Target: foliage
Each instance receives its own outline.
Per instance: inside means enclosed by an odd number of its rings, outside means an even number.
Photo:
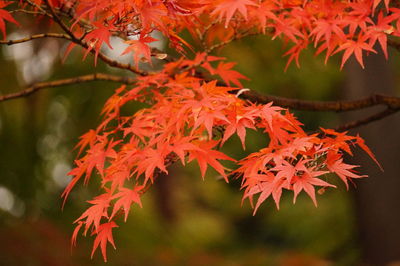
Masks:
[[[234,70],[235,63],[210,54],[215,50],[235,40],[251,35],[272,35],[272,40],[278,37],[288,44],[288,65],[294,60],[298,65],[300,52],[312,45],[317,48],[316,54],[325,53],[326,59],[339,52],[343,53],[341,68],[352,54],[363,67],[363,54],[374,51],[375,43],[379,43],[383,52],[387,56],[387,35],[400,36],[400,10],[396,1],[366,0],[276,0],[270,1],[240,0],[197,1],[191,0],[132,0],[128,1],[86,0],[35,0],[31,1],[0,1],[0,30],[6,39],[5,21],[17,24],[9,9],[31,11],[39,20],[48,17],[59,25],[66,35],[56,35],[70,41],[67,54],[77,45],[83,48],[85,57],[90,53],[113,66],[138,74],[134,85],[119,87],[103,107],[103,119],[99,126],[83,135],[77,146],[79,154],[75,162],[76,167],[69,173],[73,178],[62,195],[66,199],[75,185],[82,180],[85,185],[94,177],[100,178],[102,194],[87,202],[92,205],[75,221],[77,225],[71,241],[74,245],[80,230],[95,236],[92,255],[99,246],[106,261],[106,243],[114,245],[112,230],[122,214],[126,220],[132,204],[141,205],[141,198],[161,172],[168,172],[168,166],[179,160],[183,165],[196,160],[203,178],[210,166],[227,182],[233,178],[242,178],[243,199],[249,199],[255,212],[267,198],[272,197],[278,207],[283,190],[294,191],[294,202],[298,194],[304,190],[316,205],[315,187],[336,187],[327,181],[327,174],[336,174],[348,187],[348,181],[366,176],[357,174],[354,170],[357,166],[343,162],[344,153],[352,155],[352,147],[359,146],[376,161],[372,153],[360,137],[324,128],[318,133],[306,133],[300,123],[288,110],[269,103],[263,104],[242,99],[241,95],[246,92],[241,83],[246,77]],[[222,150],[227,140],[237,134],[245,150],[248,129],[264,132],[266,146],[242,158],[232,158]],[[113,35],[122,38],[128,46],[122,54],[133,53],[132,65],[112,61],[101,53],[102,47],[107,46],[111,48],[110,39]],[[153,32],[160,32],[181,57],[172,59],[167,54],[151,48],[151,44],[158,41],[154,37]],[[152,64],[152,57],[166,62],[160,71],[150,72],[141,69],[144,63]],[[125,107],[132,101],[142,102],[146,107],[133,114]],[[232,161],[237,167],[233,170],[227,168],[222,161]],[[186,31],[192,38],[182,39]]]

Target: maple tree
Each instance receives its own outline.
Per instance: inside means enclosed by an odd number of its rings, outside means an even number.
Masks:
[[[294,61],[298,66],[300,53],[311,46],[316,47],[316,54],[324,53],[326,60],[339,52],[342,56],[341,68],[352,55],[364,68],[363,55],[376,52],[377,43],[386,57],[388,44],[400,50],[400,44],[394,39],[400,35],[400,5],[395,0],[220,0],[216,1],[200,0],[44,0],[6,1],[0,0],[0,29],[4,39],[0,43],[10,45],[42,38],[59,38],[69,42],[65,57],[76,47],[83,49],[83,59],[93,53],[95,65],[99,60],[112,67],[130,71],[133,76],[123,77],[106,74],[96,74],[35,84],[23,91],[0,96],[0,102],[26,96],[43,88],[99,80],[108,80],[122,83],[104,105],[101,124],[84,134],[77,145],[78,153],[74,168],[69,174],[73,178],[62,195],[64,203],[74,186],[81,181],[86,184],[93,178],[100,178],[102,194],[89,201],[90,207],[77,219],[72,241],[73,246],[80,232],[95,235],[92,256],[99,246],[105,261],[107,243],[115,247],[112,232],[122,218],[126,221],[132,205],[142,206],[141,198],[161,172],[168,173],[168,166],[176,162],[183,164],[196,161],[203,179],[208,168],[213,168],[227,182],[234,178],[242,179],[243,200],[248,199],[255,213],[261,204],[271,197],[278,208],[283,190],[294,191],[293,202],[303,190],[317,206],[315,189],[333,187],[327,180],[327,174],[334,174],[346,184],[353,179],[365,177],[355,171],[356,166],[343,162],[344,153],[352,155],[352,149],[357,146],[364,150],[379,164],[360,136],[349,136],[345,130],[383,118],[400,110],[400,98],[377,95],[354,101],[316,102],[262,95],[242,86],[241,82],[248,78],[234,70],[235,64],[213,53],[233,41],[253,35],[264,35],[282,39],[287,45],[288,66]],[[371,116],[345,125],[336,130],[326,129],[313,133],[305,132],[301,124],[288,109],[346,111],[369,107],[383,104],[388,108]],[[33,19],[52,21],[57,27],[58,32],[36,34],[22,39],[7,40],[6,25],[22,26],[13,16],[20,12],[32,15]],[[247,130],[255,130],[264,133],[267,145],[243,158],[233,158],[221,150],[227,140],[237,135],[245,150]],[[115,37],[129,45],[121,54],[132,54],[132,64],[123,63],[104,54],[102,48],[106,46],[112,48],[110,40]],[[159,41],[154,35],[155,31],[159,33],[180,56],[174,57],[150,46]],[[144,103],[146,107],[131,115],[122,110],[132,101]],[[162,62],[161,70],[148,71],[142,66],[155,60]],[[237,165],[236,169],[228,169],[223,161],[230,161]],[[189,33],[190,38],[182,38],[184,32]]]

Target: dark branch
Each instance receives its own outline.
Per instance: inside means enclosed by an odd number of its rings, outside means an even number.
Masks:
[[[28,88],[21,91],[0,96],[0,102],[1,102],[13,99],[25,97],[30,95],[44,88],[54,87],[58,87],[68,85],[88,82],[93,81],[109,81],[122,83],[127,84],[131,84],[137,81],[133,78],[117,76],[99,73],[95,74],[85,75],[72,78],[65,79],[53,81],[36,83]]]
[[[46,4],[49,9],[49,11],[52,16],[54,21],[60,26],[63,31],[71,37],[71,41],[81,46],[86,49],[89,49],[92,54],[94,54],[104,62],[110,66],[115,67],[121,69],[125,69],[130,71],[138,75],[145,76],[151,74],[149,73],[141,70],[129,64],[122,63],[112,59],[100,52],[96,52],[96,50],[91,48],[90,45],[80,38],[76,37],[73,33],[69,28],[62,20],[58,15],[51,4],[50,5],[49,0],[44,0]]]
[[[288,98],[276,96],[267,95],[263,95],[254,91],[248,90],[241,93],[239,97],[250,102],[264,104],[272,102],[276,105],[286,108],[289,108],[297,110],[312,111],[328,111],[341,112],[358,110],[370,107],[379,105],[383,105],[393,110],[400,110],[400,97],[381,95],[383,94],[374,94],[368,97],[361,99],[357,100],[341,101],[312,101],[297,99]],[[236,90],[231,93],[236,93],[239,91]]]
[[[365,118],[359,120],[353,121],[349,123],[343,125],[336,128],[337,131],[346,131],[350,129],[354,128],[371,123],[372,122],[382,119],[391,115],[395,113],[400,110],[389,109],[385,109],[385,110],[374,114]]]
[[[30,36],[25,38],[14,40],[0,40],[0,44],[12,45],[27,42],[35,39],[50,38],[58,38],[62,39],[71,40],[71,38],[70,36],[66,34],[56,33],[45,33],[41,34],[38,34]]]
[[[383,118],[400,110],[400,97],[388,96],[379,94],[375,94],[362,99],[350,101],[311,101],[268,95],[262,95],[255,91],[248,90],[241,93],[239,97],[250,102],[264,104],[272,102],[276,105],[283,107],[297,110],[314,111],[328,111],[341,112],[357,110],[379,105],[387,106],[386,110],[366,118],[349,123],[338,128],[340,130],[344,130],[361,125]],[[126,83],[133,83],[135,79],[126,78],[103,74],[94,74],[70,79],[39,83],[37,83],[30,87],[22,91],[5,95],[0,97],[0,102],[29,95],[43,88],[60,86],[77,83],[99,80],[105,80]],[[91,53],[95,55],[96,51],[82,38],[76,36],[65,23],[51,4],[49,0],[44,0],[47,6],[46,10],[40,7],[41,11],[46,13],[50,17],[60,26],[65,33],[64,34],[54,33],[39,34],[17,40],[0,41],[0,44],[4,44],[11,45],[37,39],[49,37],[67,39],[86,49],[90,49]],[[153,74],[138,69],[128,64],[121,63],[106,56],[99,51],[98,56],[102,61],[111,66],[122,69],[126,69],[143,76]],[[226,42],[217,44],[208,48],[207,52],[218,48],[230,42],[255,33],[249,32],[236,36]],[[157,50],[153,49],[151,55],[167,61],[172,61],[173,59]],[[396,42],[392,40],[388,40],[388,45],[400,51],[400,43]],[[236,94],[239,90],[233,90],[232,93]],[[28,1],[32,6],[35,3]]]

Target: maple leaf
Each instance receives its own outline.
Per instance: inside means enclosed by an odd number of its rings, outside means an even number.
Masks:
[[[142,34],[138,40],[129,40],[125,42],[130,45],[122,52],[122,56],[123,55],[133,52],[133,59],[136,66],[137,67],[140,60],[143,57],[146,61],[151,63],[151,50],[148,44],[155,41],[159,41],[157,39],[153,38],[150,36],[142,36]]]
[[[62,207],[63,208],[68,197],[72,189],[80,179],[86,172],[87,171],[86,167],[88,167],[80,160],[75,160],[75,163],[77,166],[69,172],[66,174],[69,176],[74,176],[67,186],[66,187],[61,195],[62,198],[64,198],[63,202]]]
[[[290,170],[289,174],[293,174],[288,182],[293,183],[293,187],[294,195],[293,203],[295,203],[298,194],[303,190],[309,195],[313,202],[316,207],[317,203],[315,196],[315,192],[314,185],[318,186],[331,187],[336,187],[320,179],[315,178],[322,175],[328,173],[328,171],[314,171],[313,167],[309,167],[306,165],[312,161],[308,159],[306,160],[299,160],[293,168],[289,168]],[[281,169],[286,170],[285,167]]]
[[[88,43],[88,47],[83,59],[85,59],[89,52],[93,49],[95,50],[95,65],[97,65],[97,58],[103,43],[106,43],[110,49],[113,49],[110,43],[110,38],[112,34],[111,32],[112,28],[110,26],[106,26],[99,22],[92,23],[96,28],[86,35],[84,39]]]
[[[126,188],[123,187],[119,188],[120,193],[119,191],[117,194],[113,195],[112,199],[119,198],[114,204],[114,206],[110,219],[112,219],[119,209],[122,207],[125,215],[124,220],[126,222],[129,213],[130,207],[131,206],[133,202],[138,204],[141,208],[142,207],[142,203],[141,202],[139,192],[145,187],[143,186],[136,186],[132,189]]]
[[[156,168],[157,168],[166,173],[168,173],[167,168],[166,170],[165,163],[166,151],[159,150],[148,147],[141,151],[139,155],[137,156],[140,156],[140,163],[135,171],[139,176],[144,173],[145,175],[145,182],[146,184],[149,179],[153,182],[153,174]]]
[[[325,144],[329,145],[331,149],[338,149],[342,150],[351,155],[353,155],[353,154],[349,145],[350,142],[356,139],[356,137],[350,136],[347,135],[347,132],[337,132],[331,129],[325,129],[321,128],[321,129],[325,134],[335,136],[335,138],[327,137],[323,138],[322,140]]]
[[[310,32],[310,36],[316,35],[315,36],[315,47],[322,37],[324,37],[326,42],[326,43],[330,43],[332,35],[332,33],[337,35],[341,40],[345,40],[346,36],[342,28],[341,28],[339,23],[344,23],[336,20],[324,20],[322,19],[315,22],[315,28]]]
[[[383,170],[383,168],[376,158],[373,153],[370,149],[365,143],[364,139],[362,139],[357,133],[356,140],[356,144],[366,152],[374,161],[379,167],[381,170],[382,172]]]
[[[78,143],[75,147],[76,148],[74,149],[79,148],[78,155],[78,157],[87,146],[92,146],[95,142],[97,138],[97,134],[95,130],[89,130],[89,131],[80,137],[80,141]]]
[[[190,15],[194,13],[189,9],[187,9],[184,7],[175,2],[177,0],[166,0],[168,1],[164,1],[164,4],[167,8],[170,13],[173,13],[181,15]],[[188,7],[190,7],[189,5]],[[184,2],[183,3],[184,5]],[[190,6],[190,3],[189,4]],[[201,4],[200,5],[201,7]]]
[[[275,32],[272,38],[273,41],[276,37],[277,37],[283,34],[283,35],[287,37],[291,40],[296,44],[298,42],[297,38],[304,38],[304,34],[299,31],[296,27],[291,26],[291,24],[286,22],[283,16],[279,16],[274,26]]]
[[[3,9],[5,7],[6,7],[12,3],[10,2],[0,1],[0,31],[2,32],[4,41],[6,38],[6,30],[5,21],[7,21],[16,24],[14,25],[19,25],[19,23],[13,18],[9,12]]]
[[[255,16],[259,21],[260,26],[259,27],[264,34],[265,34],[267,25],[267,21],[268,19],[272,19],[274,21],[279,21],[278,17],[274,14],[273,10],[276,9],[276,8],[273,2],[268,1],[264,1],[260,3],[258,8],[250,10],[255,14]]]
[[[262,203],[272,195],[273,198],[276,205],[277,209],[279,209],[279,206],[280,198],[282,194],[282,189],[287,187],[284,181],[285,180],[278,179],[273,176],[274,175],[270,176],[266,175],[265,177],[270,179],[270,181],[265,182],[261,182],[256,185],[255,185],[249,189],[247,193],[244,194],[244,198],[248,197],[252,197],[255,194],[260,193],[259,198],[258,196],[257,202],[254,208],[253,215],[255,215],[258,209]]]
[[[375,11],[377,6],[382,2],[384,2],[386,9],[387,10],[389,10],[389,6],[390,0],[373,0],[373,11]]]
[[[256,114],[257,110],[255,110],[253,106],[249,108],[247,108],[246,112],[242,114],[238,114],[236,108],[235,109],[236,112],[234,112],[230,115],[234,117],[229,119],[230,123],[226,126],[223,138],[221,144],[221,146],[236,132],[241,141],[243,149],[245,149],[246,128],[250,128],[256,130],[255,123]]]
[[[77,223],[79,224],[75,227],[75,228],[72,235],[71,240],[71,247],[76,246],[76,242],[78,234],[82,226],[83,224],[84,226],[84,222],[81,221]]]
[[[174,142],[171,148],[171,152],[173,152],[178,156],[181,161],[182,164],[185,165],[185,156],[188,151],[192,150],[196,150],[200,151],[202,150],[192,143],[190,142],[195,138],[193,137],[186,137],[179,139],[180,140]]]
[[[388,56],[387,45],[387,35],[393,32],[394,30],[393,26],[391,24],[394,18],[394,16],[384,16],[382,10],[380,13],[379,11],[377,22],[375,26],[373,26],[369,27],[369,31],[365,34],[370,38],[369,42],[372,48],[375,44],[377,40],[378,41],[387,60]]]
[[[365,175],[358,175],[354,173],[352,169],[353,169],[360,166],[356,165],[350,165],[343,162],[343,160],[340,155],[336,153],[328,152],[327,158],[326,161],[327,166],[330,171],[338,175],[345,184],[347,189],[348,189],[348,179],[353,178],[362,178],[367,176]]]
[[[231,69],[236,65],[236,63],[230,62],[226,63],[222,62],[220,62],[217,67],[211,73],[214,75],[219,75],[223,80],[226,84],[230,86],[231,82],[237,86],[241,88],[243,87],[239,80],[240,79],[250,80],[248,78],[236,71]]]
[[[258,6],[257,4],[250,0],[220,0],[219,2],[218,0],[215,10],[210,14],[212,15],[217,14],[219,15],[218,19],[221,21],[223,16],[224,18],[225,16],[225,28],[227,28],[229,23],[236,11],[238,11],[242,14],[246,21],[247,19],[247,6]]]
[[[367,41],[367,36],[359,36],[357,41],[351,40],[347,40],[344,44],[340,45],[336,52],[340,51],[345,50],[344,54],[343,54],[341,66],[340,68],[342,69],[344,65],[351,55],[354,54],[356,58],[360,65],[364,68],[364,66],[362,54],[363,50],[364,50],[375,53],[377,52],[372,48],[370,44],[365,43],[366,39]]]
[[[126,222],[132,203],[141,206],[141,196],[153,182],[158,172],[167,172],[167,166],[179,159],[183,165],[196,159],[203,179],[209,166],[228,181],[227,169],[221,160],[232,160],[239,167],[228,175],[242,176],[243,200],[248,198],[255,214],[263,202],[271,197],[278,209],[284,189],[294,192],[294,202],[301,191],[305,192],[316,205],[315,187],[334,187],[320,177],[328,171],[336,174],[348,187],[348,180],[365,176],[354,173],[356,166],[344,163],[343,153],[352,154],[352,146],[359,146],[376,162],[376,158],[360,137],[323,129],[323,134],[308,134],[301,128],[302,124],[288,110],[268,104],[252,104],[239,98],[241,91],[234,96],[232,86],[242,88],[242,82],[246,77],[234,70],[235,63],[195,49],[200,45],[191,46],[186,38],[187,32],[203,46],[224,45],[243,36],[261,33],[281,38],[290,48],[283,54],[288,57],[287,66],[294,61],[298,66],[300,53],[312,43],[317,48],[316,55],[324,51],[326,59],[343,50],[341,69],[353,53],[363,68],[363,53],[376,52],[372,49],[378,41],[386,57],[388,36],[394,39],[400,36],[400,8],[391,0],[274,0],[270,1],[242,0],[95,0],[48,0],[33,0],[34,4],[49,12],[47,2],[61,16],[64,11],[73,15],[72,22],[65,16],[60,17],[72,42],[66,47],[66,57],[75,45],[85,48],[84,59],[90,51],[95,54],[95,64],[103,46],[111,47],[110,36],[120,37],[129,45],[121,54],[132,53],[134,66],[138,67],[141,60],[151,63],[152,56],[150,44],[158,40],[151,37],[152,33],[160,34],[181,57],[171,60],[173,53],[158,58],[166,62],[156,66],[146,75],[137,75],[134,88],[123,85],[107,100],[102,111],[102,121],[97,128],[84,134],[77,143],[78,155],[75,168],[68,173],[73,177],[63,193],[64,203],[73,188],[82,178],[85,185],[92,178],[97,178],[103,192],[89,202],[89,206],[77,220],[70,243],[74,246],[81,229],[85,235],[90,228],[95,236],[92,256],[99,247],[105,261],[108,242],[115,248],[111,230],[118,226],[113,222],[121,212]],[[218,149],[236,133],[245,149],[246,131],[250,128],[265,133],[265,147],[250,154],[238,162]],[[4,8],[10,3],[0,0],[0,30],[5,38],[6,22],[17,23]],[[128,64],[120,63],[113,57],[104,62],[119,68],[132,68]],[[136,101],[148,106],[132,114],[130,103]],[[25,1],[11,1],[23,9],[27,6]],[[194,58],[185,54],[186,46],[193,51]],[[219,87],[217,79],[227,84]],[[215,76],[214,81],[209,81],[208,76]],[[35,12],[42,13],[39,9],[32,8]]]
[[[317,203],[315,195],[315,190],[314,186],[331,187],[337,187],[335,186],[315,177],[316,176],[321,175],[327,173],[327,171],[319,171],[317,172],[307,172],[301,176],[294,176],[293,181],[293,185],[294,195],[293,202],[294,204],[299,193],[303,190],[307,193],[312,200],[315,206],[317,206]]]
[[[214,70],[210,63],[216,61],[224,60],[227,58],[222,57],[218,57],[206,54],[207,53],[204,52],[200,53],[196,53],[196,55],[194,59],[192,60],[184,60],[182,63],[183,66],[192,67],[199,65],[200,65],[205,68],[205,69],[211,73],[213,73]]]
[[[139,13],[143,27],[143,32],[148,32],[154,24],[160,26],[161,30],[166,31],[162,18],[166,16],[167,15],[167,11],[164,7],[163,9],[160,3],[156,3],[152,1],[144,1],[142,5],[138,5],[140,6],[134,8],[139,8]]]
[[[229,28],[223,27],[225,26],[221,24],[217,24],[213,26],[212,26],[210,30],[208,30],[208,35],[207,33],[206,40],[208,45],[211,46],[215,40],[221,41],[222,42],[226,42],[233,38],[235,32],[233,27],[227,27]]]
[[[199,150],[193,150],[189,151],[189,162],[196,159],[199,165],[201,172],[202,177],[204,178],[208,165],[212,166],[217,172],[222,175],[227,183],[228,179],[225,173],[225,169],[222,165],[218,160],[225,160],[236,161],[230,157],[219,151],[213,149],[219,142],[211,139],[210,141],[203,141],[196,143],[192,143],[198,146]]]
[[[304,171],[306,167],[304,165],[304,160],[300,160],[296,165],[293,165],[285,160],[278,160],[279,164],[272,168],[271,167],[271,171],[276,171],[276,179],[281,180],[279,179],[285,180],[285,181],[288,186],[292,184],[292,179],[296,174],[299,171]]]
[[[215,123],[215,120],[224,121],[228,123],[229,123],[229,121],[225,116],[223,113],[218,110],[212,111],[214,110],[210,110],[204,109],[200,111],[195,120],[195,122],[193,126],[192,132],[196,130],[199,126],[203,124],[207,131],[210,139],[212,138],[212,129]]]
[[[122,97],[116,94],[114,95],[112,95],[106,102],[102,110],[101,114],[104,115],[109,115],[118,116],[121,105],[123,104]],[[120,87],[123,89],[126,87],[124,86]]]
[[[116,153],[113,147],[117,145],[121,141],[111,142],[107,143],[107,141],[104,137],[100,142],[94,144],[88,151],[86,157],[85,155],[85,160],[87,165],[86,172],[85,185],[88,182],[92,172],[95,167],[99,173],[103,176],[104,174],[104,165],[107,158],[114,158],[116,157]]]
[[[270,103],[263,105],[261,108],[260,118],[261,118],[266,121],[270,129],[272,130],[274,129],[273,125],[273,121],[274,121],[278,120],[275,118],[286,119],[281,115],[280,111],[286,110],[282,108],[277,106],[272,106],[273,102],[270,102]]]
[[[293,60],[295,60],[297,67],[300,67],[299,58],[301,51],[308,46],[308,42],[306,41],[297,41],[295,45],[284,54],[283,56],[289,56],[289,58],[284,70],[286,71],[290,65]]]
[[[92,225],[93,225],[96,231],[99,229],[101,219],[104,217],[108,218],[107,209],[108,209],[111,198],[110,194],[109,193],[105,193],[96,197],[92,200],[87,202],[89,203],[93,205],[94,206],[89,207],[78,219],[76,219],[74,223],[76,223],[82,220],[84,220],[85,226],[85,234]]]
[[[73,42],[71,42],[66,48],[62,59],[62,63],[66,63],[65,62],[68,56],[71,52],[73,49],[73,48],[77,46],[77,44]]]
[[[101,224],[98,228],[98,230],[93,232],[92,235],[96,235],[96,237],[94,241],[91,257],[92,258],[97,248],[100,246],[102,255],[103,255],[104,261],[107,262],[106,249],[107,244],[108,242],[116,249],[113,238],[112,233],[112,228],[118,227],[114,221],[112,221],[107,223]]]

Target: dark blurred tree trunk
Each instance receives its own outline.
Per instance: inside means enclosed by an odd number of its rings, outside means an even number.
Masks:
[[[176,214],[174,208],[174,185],[173,181],[174,173],[172,172],[177,171],[172,167],[168,167],[169,174],[161,173],[159,175],[155,182],[156,190],[155,198],[156,206],[158,210],[163,221],[169,224],[173,224],[176,218]]]
[[[400,114],[398,113],[387,118],[353,130],[353,133],[358,132],[366,141],[384,168],[384,173],[364,154],[355,156],[356,163],[362,165],[362,173],[368,174],[369,178],[358,181],[355,191],[355,196],[357,223],[361,243],[363,264],[372,265],[388,265],[395,262],[400,262]],[[346,69],[345,99],[356,99],[367,96],[373,93],[379,93],[391,95],[396,95],[393,69],[389,62],[381,55],[371,55],[365,58],[365,67],[364,71],[354,60],[348,62]],[[361,118],[384,107],[376,107],[378,108],[347,115],[345,120]]]

